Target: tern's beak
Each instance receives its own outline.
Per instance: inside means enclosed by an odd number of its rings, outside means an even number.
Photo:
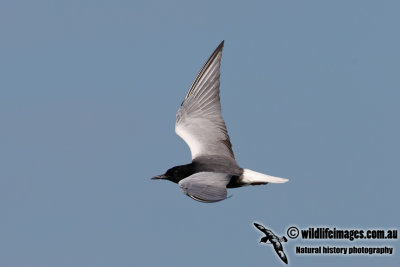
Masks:
[[[151,178],[152,179],[164,179],[168,178],[164,175],[158,175]]]

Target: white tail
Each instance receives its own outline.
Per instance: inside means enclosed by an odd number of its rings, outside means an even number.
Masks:
[[[243,169],[243,173],[240,178],[241,182],[245,184],[252,185],[264,184],[269,183],[285,183],[289,180],[285,178],[281,178],[268,175],[257,172],[247,169]]]

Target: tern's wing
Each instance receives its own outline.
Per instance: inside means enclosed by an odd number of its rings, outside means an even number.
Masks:
[[[175,131],[188,145],[191,151],[192,160],[199,156],[219,155],[234,158],[232,147],[226,126],[221,114],[221,108],[219,92],[220,80],[220,64],[222,55],[222,51],[224,42],[222,42],[216,49],[207,61],[195,79],[179,109],[176,117]]]
[[[223,200],[227,198],[227,194],[226,185],[230,182],[231,176],[227,174],[222,173],[206,172],[200,172],[192,175],[180,181],[179,185],[183,193],[195,200],[208,203],[215,202]]]

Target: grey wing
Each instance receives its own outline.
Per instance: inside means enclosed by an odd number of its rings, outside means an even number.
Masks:
[[[220,155],[234,159],[232,147],[226,126],[221,114],[221,108],[219,91],[220,81],[220,66],[224,41],[220,44],[207,61],[195,79],[179,109],[176,118],[175,131],[187,144],[191,150],[192,160],[199,156]]]
[[[180,181],[179,185],[184,194],[188,195],[188,196],[197,201],[209,203],[213,202],[217,202],[223,200],[227,198],[227,193],[226,186],[229,182],[231,178],[231,175],[223,173],[204,172],[200,172],[192,175]]]

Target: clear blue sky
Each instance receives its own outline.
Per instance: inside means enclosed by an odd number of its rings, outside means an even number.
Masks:
[[[101,1],[1,1],[0,9],[0,266],[58,266],[253,266],[282,265],[272,248],[257,244],[261,235],[251,224],[256,220],[282,235],[291,224],[303,227],[322,225],[343,228],[399,228],[400,74],[399,1],[245,1]],[[219,203],[209,205],[195,202],[182,194],[178,186],[170,182],[149,180],[170,167],[190,162],[189,148],[174,132],[175,114],[192,81],[206,59],[222,40],[226,40],[222,61],[221,94],[223,111],[238,162],[243,167],[290,179],[290,183],[229,190],[233,197]],[[393,266],[400,261],[399,242],[359,242],[354,244],[369,246],[389,245],[395,248],[395,256],[299,256],[294,253],[295,246],[307,243],[290,240],[284,247],[292,266]],[[316,244],[340,244],[323,241]]]

